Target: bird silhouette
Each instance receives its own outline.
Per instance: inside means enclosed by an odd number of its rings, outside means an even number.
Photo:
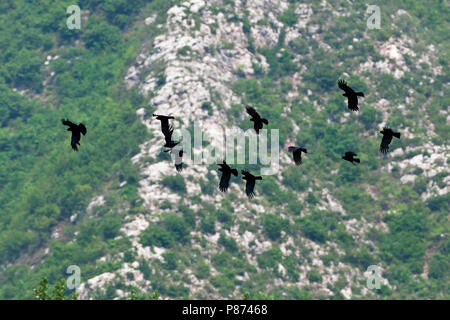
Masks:
[[[175,167],[178,172],[181,172],[183,167],[182,157],[183,155],[183,149],[179,150],[175,150]]]
[[[169,119],[174,119],[174,117],[172,116],[159,115],[153,114],[153,118],[154,117],[161,122],[161,130],[164,135],[169,134],[169,133],[172,128],[172,126],[169,126]]]
[[[242,180],[246,180],[246,187],[245,191],[249,199],[253,198],[255,195],[254,191],[255,183],[256,180],[262,180],[262,177],[260,176],[256,176],[256,177],[245,170],[242,170],[241,172],[243,176]]]
[[[229,165],[227,164],[225,160],[224,159],[222,164],[218,164],[220,168],[217,170],[222,172],[222,173],[219,184],[219,190],[223,192],[226,192],[229,186],[230,179],[232,174],[237,177],[239,172],[235,169],[231,169]]]
[[[80,145],[81,133],[86,136],[87,131],[85,125],[81,123],[77,125],[68,120],[62,119],[61,120],[62,124],[70,127],[66,130],[72,132],[71,141],[71,146],[74,151],[78,151],[78,146],[76,145]]]
[[[172,140],[172,136],[174,129],[172,128],[170,128],[168,132],[164,134],[165,139],[165,143],[163,147],[169,148],[171,149],[173,148],[181,142],[179,141],[176,142]],[[165,150],[165,152],[171,151],[169,150]]]
[[[354,162],[360,163],[360,159],[356,158],[353,157],[357,156],[357,154],[353,152],[350,151],[345,153],[345,156],[342,156],[342,159],[346,160],[350,162],[354,165],[356,164]]]
[[[163,151],[172,155],[174,155],[174,161],[175,167],[178,172],[181,172],[183,168],[183,164],[182,159],[184,152],[182,148],[183,147],[177,146],[179,147],[172,147],[166,150]]]
[[[364,97],[364,93],[362,92],[356,92],[351,88],[347,85],[346,81],[342,79],[338,80],[338,87],[344,91],[346,92],[342,95],[348,98],[348,108],[352,111],[357,111],[359,110],[358,105],[358,96],[363,97]]]
[[[259,130],[263,128],[263,123],[267,125],[269,123],[267,119],[261,117],[257,111],[252,107],[247,105],[246,108],[247,113],[251,116],[250,122],[251,121],[255,122],[254,123],[254,128],[257,134],[259,134]]]
[[[159,115],[153,114],[153,118],[154,117],[161,122],[161,130],[165,138],[165,142],[164,147],[172,149],[173,148],[178,144],[181,142],[177,142],[173,141],[172,138],[173,130],[174,132],[173,126],[169,125],[169,119],[174,119],[174,117],[172,116]],[[165,150],[165,152],[169,152],[171,150]]]
[[[394,132],[392,129],[388,128],[385,127],[380,133],[384,135],[383,136],[380,147],[380,151],[385,154],[386,153],[388,152],[389,148],[389,144],[391,143],[392,139],[392,137],[396,137],[396,138],[400,139],[401,134],[398,132]]]
[[[289,148],[288,146],[288,151],[293,153],[293,157],[294,161],[297,166],[301,164],[302,162],[301,154],[302,152],[307,153],[307,149],[299,147],[291,146]]]

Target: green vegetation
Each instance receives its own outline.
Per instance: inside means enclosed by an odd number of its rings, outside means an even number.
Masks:
[[[129,246],[125,239],[113,240],[119,233],[122,215],[116,210],[127,202],[131,211],[141,205],[137,193],[139,174],[129,159],[139,151],[139,144],[147,138],[146,129],[135,115],[135,110],[146,105],[147,100],[134,90],[126,90],[122,80],[129,63],[137,54],[137,46],[144,37],[151,38],[163,30],[144,31],[138,28],[127,34],[120,31],[131,28],[136,14],[144,8],[146,1],[108,1],[99,6],[91,1],[85,1],[80,5],[92,13],[80,30],[68,30],[65,24],[66,9],[72,2],[68,1],[35,3],[27,1],[19,1],[0,9],[0,25],[9,27],[0,28],[0,40],[3,49],[0,55],[0,151],[1,170],[0,205],[1,209],[0,262],[6,266],[6,262],[13,263],[2,270],[0,295],[2,299],[32,298],[32,290],[44,276],[51,283],[65,276],[65,269],[72,264],[80,265],[84,280],[111,269],[111,265],[96,266],[93,262],[107,252],[119,252]],[[59,123],[62,117],[87,124],[87,134],[81,141],[80,152],[76,153],[69,148],[70,136]],[[90,199],[104,192],[107,181],[114,190],[123,181],[128,182],[124,188],[108,193],[105,206],[94,207],[95,218],[85,211]],[[158,13],[158,21],[164,21],[165,11],[170,5],[170,1],[155,0],[144,9],[148,12]],[[50,253],[41,264],[31,258],[16,264],[16,259],[26,256],[42,247],[49,247]],[[62,239],[49,242],[50,236],[57,225],[61,226]],[[77,217],[76,226],[68,223],[70,216]],[[43,65],[49,55],[55,57],[48,66]],[[28,279],[18,286],[15,279]],[[77,238],[75,242],[68,242],[71,237]],[[38,263],[33,270],[28,265]],[[43,81],[49,82],[44,90]],[[16,90],[26,90],[20,95]]]
[[[180,175],[176,175],[174,176],[166,176],[161,180],[161,184],[166,187],[177,193],[184,194],[186,193],[186,185],[184,179]]]
[[[35,300],[77,300],[77,295],[75,292],[69,295],[66,294],[65,284],[65,280],[63,279],[55,284],[54,288],[52,293],[49,293],[48,282],[45,276],[39,283],[37,287],[33,291]]]
[[[269,122],[268,129],[279,129],[282,170],[281,175],[265,176],[256,185],[257,196],[249,205],[233,192],[222,194],[217,191],[218,178],[210,173],[192,181],[201,188],[197,195],[188,194],[185,171],[162,177],[161,185],[181,198],[176,203],[170,197],[150,212],[138,195],[140,169],[129,160],[140,151],[139,146],[151,136],[135,114],[140,107],[152,114],[151,98],[166,82],[164,59],[156,60],[138,75],[142,83],[151,72],[157,79],[156,88],[145,97],[136,89],[128,89],[122,80],[142,48],[152,53],[153,38],[165,31],[166,11],[178,1],[138,0],[77,1],[83,10],[82,30],[70,30],[65,26],[66,10],[71,1],[31,1],[19,0],[0,3],[0,216],[0,299],[76,299],[76,295],[65,287],[66,267],[75,264],[81,268],[83,281],[106,272],[115,272],[126,263],[140,262],[137,268],[152,285],[148,293],[123,283],[134,278],[131,272],[91,294],[94,299],[115,299],[117,288],[129,293],[128,299],[188,298],[301,299],[323,298],[344,299],[340,291],[348,285],[349,269],[358,269],[361,274],[372,264],[381,265],[389,285],[368,293],[365,298],[398,299],[449,299],[450,242],[448,238],[448,194],[421,199],[430,182],[441,189],[446,187],[448,172],[441,172],[429,179],[422,168],[401,168],[398,162],[426,152],[416,148],[429,142],[446,149],[450,132],[445,109],[449,104],[448,79],[449,69],[448,8],[443,1],[373,1],[389,14],[383,16],[381,30],[367,30],[364,18],[367,4],[354,2],[348,16],[333,16],[333,12],[349,5],[344,1],[327,2],[331,8],[322,8],[319,1],[310,1],[313,11],[307,26],[292,38],[290,33],[300,18],[296,13],[298,2],[289,0],[289,8],[276,16],[282,27],[265,15],[256,24],[279,34],[275,46],[260,47],[252,36],[251,12],[236,13],[234,0],[207,4],[214,17],[223,12],[227,22],[241,26],[250,52],[254,54],[254,76],[238,71],[243,68],[234,65],[239,80],[229,85],[241,102],[226,110],[227,122],[246,130],[253,127],[243,112],[245,103],[254,106]],[[403,39],[416,56],[403,54],[405,74],[399,78],[388,72],[361,71],[362,63],[387,60],[378,50],[388,40]],[[165,249],[161,259],[144,260],[132,247],[131,240],[120,231],[125,222],[136,216],[155,217],[137,240],[154,254],[157,247]],[[392,142],[392,151],[401,148],[405,155],[380,157],[378,127],[382,121],[407,134]],[[350,113],[335,80],[345,78],[350,86],[365,93],[359,113]],[[88,131],[77,154],[70,149],[70,136],[60,124],[61,117],[86,124]],[[243,44],[222,34],[218,44],[210,44],[206,51],[221,60]],[[317,293],[326,275],[313,261],[319,257],[327,268],[344,264],[336,282],[327,285],[333,296]],[[211,101],[202,101],[200,108],[209,115],[226,107],[219,90],[210,87]],[[287,147],[293,143],[308,148],[300,167],[284,160]],[[205,22],[203,12],[191,13],[187,8],[192,34]],[[177,50],[177,58],[186,62],[200,58],[188,45]],[[361,165],[355,167],[339,158],[349,149],[359,154]],[[352,296],[361,298],[365,279],[353,278]],[[192,278],[187,269],[206,284],[194,295],[190,290]],[[169,154],[163,153],[142,159],[142,164],[170,160]],[[413,184],[402,184],[399,178],[406,173],[418,175]],[[212,34],[219,34],[218,21],[208,21]],[[88,206],[93,198],[103,196],[104,204]],[[143,24],[144,18],[155,15],[156,21],[150,26]],[[302,279],[310,283],[302,288],[295,284]],[[272,286],[274,279],[284,281],[286,285]],[[343,207],[328,209],[334,200]],[[261,168],[259,164],[245,167],[251,171]],[[318,256],[311,244],[324,250]],[[381,108],[381,99],[387,99],[386,107]],[[243,181],[232,178],[243,189]],[[449,165],[440,159],[439,168]],[[256,259],[256,264],[247,259],[249,255]],[[407,10],[407,14],[398,14],[399,9]]]

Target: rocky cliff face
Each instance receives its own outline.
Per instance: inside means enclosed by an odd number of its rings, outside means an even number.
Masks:
[[[138,110],[137,114],[151,133],[151,138],[142,145],[139,153],[132,160],[140,168],[141,176],[139,194],[143,201],[143,213],[128,216],[121,230],[131,243],[135,262],[124,262],[117,273],[107,272],[89,280],[79,288],[80,298],[88,299],[93,290],[120,281],[144,291],[151,291],[154,283],[142,274],[139,261],[146,260],[150,266],[157,261],[164,262],[165,247],[143,245],[140,240],[141,233],[151,224],[157,223],[165,212],[177,212],[181,203],[197,211],[203,208],[203,203],[208,203],[210,208],[222,208],[223,200],[231,196],[215,192],[208,194],[202,193],[202,182],[217,178],[217,173],[213,171],[208,174],[208,168],[186,159],[187,167],[180,174],[185,181],[187,193],[183,196],[160,183],[164,177],[178,175],[170,161],[157,159],[163,144],[159,122],[153,120],[150,113],[175,115],[174,128],[187,127],[196,121],[213,136],[221,133],[223,129],[237,127],[230,117],[230,108],[243,102],[243,98],[231,89],[237,80],[254,78],[257,72],[268,71],[270,67],[265,57],[256,49],[276,46],[280,39],[280,33],[284,31],[284,45],[302,37],[311,50],[318,50],[309,44],[314,40],[325,53],[332,54],[332,49],[324,38],[326,26],[312,18],[316,14],[327,11],[333,18],[346,15],[323,0],[320,5],[302,4],[291,6],[289,2],[280,0],[224,1],[191,0],[179,3],[168,10],[166,25],[155,25],[151,16],[145,20],[149,28],[165,28],[165,32],[156,38],[150,48],[142,51],[123,79],[129,87],[135,87],[151,98],[149,108]],[[256,259],[275,245],[263,232],[259,216],[272,213],[293,223],[293,217],[283,212],[283,207],[271,205],[264,201],[247,201],[240,185],[232,184],[230,191],[234,204],[233,221],[229,228],[223,228],[224,222],[216,222],[216,228],[227,238],[232,238],[238,244],[241,261],[254,267],[254,274],[250,275],[247,268],[234,277],[235,288],[225,295],[215,288],[213,277],[220,277],[223,272],[216,269],[210,259],[225,250],[219,244],[220,232],[210,234],[197,230],[191,231],[189,244],[183,247],[185,269],[161,273],[153,269],[151,273],[174,285],[187,284],[191,298],[231,298],[239,295],[241,283],[253,278],[268,276]],[[367,273],[347,261],[327,263],[323,258],[332,254],[344,255],[344,250],[334,241],[318,242],[282,231],[282,240],[279,246],[283,259],[291,259],[297,267],[298,277],[289,277],[286,265],[280,262],[274,267],[276,276],[265,279],[267,289],[286,287],[308,288],[317,297],[331,297],[338,292],[345,298],[374,296],[366,287]],[[417,58],[418,64],[425,61],[432,66],[430,76],[439,74],[432,46],[419,55],[414,54],[416,42],[406,36],[390,38],[374,49],[380,57],[374,62],[371,57],[360,64],[358,72],[367,80],[369,72],[385,72],[397,79],[408,76],[409,70],[404,61],[405,54]],[[393,160],[381,169],[390,172],[396,167],[401,183],[414,183],[417,168],[421,168],[421,174],[430,178],[447,170],[448,148],[428,142],[414,149],[398,147],[391,152]],[[347,217],[346,210],[332,190],[334,184],[313,182],[305,191],[296,194],[301,201],[313,190],[319,190],[316,209],[329,211],[340,217],[346,233],[361,245],[377,252],[377,247],[369,236],[371,228],[385,233],[389,230],[385,222]],[[292,103],[314,101],[309,89],[304,95],[298,89],[308,68],[303,62],[303,55],[295,53],[293,59],[299,70],[288,77],[293,84],[286,94],[287,102],[284,114],[290,115]],[[448,174],[440,185],[430,180],[421,194],[424,200],[436,194],[443,195],[448,193],[449,181]],[[373,104],[383,115],[377,127],[382,128],[394,108],[387,99],[372,99]],[[193,269],[196,260],[205,261],[210,270],[210,277],[201,277]],[[280,21],[280,14],[293,9],[298,21],[287,24]],[[281,171],[292,165],[288,155],[281,152]],[[367,185],[367,195],[376,200],[378,191]],[[419,149],[427,151],[428,155],[419,154],[411,158],[404,156]],[[412,94],[399,109],[407,115],[406,105],[414,99]],[[274,181],[283,189],[281,172]],[[103,260],[119,261],[122,257],[104,257]],[[292,140],[301,128],[294,124]],[[314,271],[320,274],[322,280],[317,280],[310,274]],[[365,39],[363,35],[353,40],[355,45]],[[404,138],[413,138],[417,133],[407,132]],[[300,215],[307,216],[311,212],[307,207]],[[118,296],[127,296],[122,289]],[[201,223],[202,217],[197,217],[197,224]],[[319,111],[323,106],[315,102]],[[443,110],[446,116],[448,121],[448,110]],[[392,288],[384,278],[383,283]],[[374,92],[375,88],[370,86],[369,91]],[[338,286],[338,291],[329,290]],[[345,113],[343,121],[350,115]],[[398,11],[396,15],[406,14]]]

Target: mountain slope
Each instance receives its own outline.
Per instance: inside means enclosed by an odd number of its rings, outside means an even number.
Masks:
[[[82,283],[78,291],[80,298],[125,298],[132,287],[142,296],[156,288],[163,298],[225,299],[242,297],[248,291],[251,297],[301,299],[421,298],[448,299],[448,199],[448,43],[446,36],[448,6],[436,0],[426,6],[414,1],[380,1],[381,29],[367,29],[366,5],[326,1],[194,1],[173,1],[157,12],[158,2],[129,15],[135,20],[120,25],[106,8],[91,8],[87,21],[105,29],[118,28],[117,43],[123,40],[123,54],[115,56],[110,46],[103,49],[107,64],[114,66],[85,86],[75,85],[65,70],[79,50],[86,50],[90,63],[74,79],[95,70],[95,49],[89,46],[89,33],[84,30],[77,49],[52,49],[61,56],[50,64],[56,78],[30,101],[44,101],[46,116],[57,121],[75,100],[81,105],[73,114],[90,121],[95,128],[92,137],[109,130],[130,132],[120,145],[129,148],[96,160],[96,168],[114,168],[104,175],[92,172],[74,188],[81,195],[76,210],[63,211],[50,207],[51,197],[38,205],[26,200],[30,209],[23,209],[23,217],[31,216],[42,205],[55,219],[43,226],[39,245],[2,252],[22,252],[16,257],[4,258],[2,297],[27,297],[26,293],[11,294],[19,278],[35,284],[43,274],[58,279],[65,276],[66,267],[75,263],[81,267]],[[194,130],[194,122],[202,127],[210,146],[218,145],[217,137],[227,129],[252,129],[243,105],[250,104],[269,120],[269,129],[280,129],[280,171],[256,184],[257,197],[248,202],[241,179],[233,179],[227,194],[219,193],[217,165],[199,164],[185,158],[185,168],[179,174],[161,149],[163,142],[159,122],[151,118],[152,113],[175,115],[174,128]],[[51,161],[46,172],[65,169],[75,160],[81,171],[70,171],[76,181],[91,164],[100,147],[108,151],[108,142],[118,136],[107,136],[103,140],[82,142],[83,160],[66,159],[63,165]],[[336,83],[339,78],[345,78],[353,89],[364,92],[359,113],[350,113]],[[387,157],[379,155],[380,136],[376,134],[386,125],[402,133],[401,140],[394,139]],[[36,170],[28,183],[34,191],[44,184],[43,194],[61,183]],[[368,290],[366,283],[369,265],[382,266],[382,289]],[[295,166],[287,147],[294,144],[305,146],[308,150],[300,167]],[[16,127],[10,115],[1,130],[8,140],[12,131],[27,132],[29,123]],[[339,158],[348,150],[357,152],[362,164],[353,166]],[[87,111],[83,104],[103,106],[108,100],[110,121],[105,113]],[[4,243],[14,235],[13,223],[4,219]],[[261,165],[235,165],[256,172]],[[108,84],[103,88],[88,88],[90,83]],[[3,161],[14,171],[13,162],[6,156]],[[35,276],[26,265],[37,264]],[[87,177],[103,177],[90,185]],[[105,82],[108,72],[114,73],[113,81]],[[50,159],[33,152],[32,159]],[[64,191],[74,190],[73,183],[63,186]],[[24,151],[14,151],[25,162]],[[57,239],[49,240],[49,228]],[[75,201],[72,195],[60,201]],[[61,147],[59,153],[72,155]],[[30,169],[25,168],[24,174],[30,177]],[[59,112],[47,111],[53,105]],[[10,177],[12,184],[20,178]]]

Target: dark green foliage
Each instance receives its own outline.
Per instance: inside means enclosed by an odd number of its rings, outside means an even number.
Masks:
[[[359,118],[360,120],[363,124],[366,130],[372,130],[376,128],[376,124],[379,123],[380,115],[378,111],[373,107],[369,105],[364,105],[364,107],[361,107],[361,114]]]
[[[243,24],[243,32],[248,35],[249,33],[250,35],[251,28],[251,24],[248,18],[249,14],[248,10],[246,10],[244,11]]]
[[[115,27],[110,25],[102,19],[96,17],[89,19],[86,28],[86,30],[83,34],[83,39],[85,42],[87,48],[91,49],[96,52],[103,51],[101,50],[111,49],[120,45],[121,37],[119,29]]]
[[[35,301],[36,300],[77,300],[77,294],[75,293],[70,294],[66,294],[65,284],[66,284],[65,280],[63,279],[55,284],[54,288],[52,293],[49,293],[48,282],[47,278],[42,278],[37,287],[33,291]]]
[[[209,277],[210,273],[210,266],[204,263],[199,263],[197,268],[194,273],[195,273],[195,276],[200,279],[204,279],[208,277]]]
[[[326,241],[329,238],[328,231],[332,231],[336,229],[337,225],[337,213],[331,212],[322,211],[314,210],[311,214],[301,218],[297,218],[296,222],[300,227],[304,235],[310,239],[317,242],[322,243]]]
[[[217,233],[216,232],[215,227],[215,220],[216,220],[213,216],[209,215],[201,221],[200,226],[201,230],[206,233],[213,234]]]
[[[183,205],[180,205],[179,208],[183,215],[183,217],[185,221],[190,227],[191,228],[195,228],[196,224],[195,212],[187,206]]]
[[[201,106],[201,107],[202,110],[206,110],[207,111],[209,115],[213,115],[212,114],[213,111],[211,102],[207,101],[209,102],[203,102]]]
[[[376,264],[376,260],[373,256],[368,250],[367,248],[361,248],[360,250],[356,251],[352,250],[344,257],[343,261],[344,261],[353,265],[360,268],[361,271],[366,271],[369,266],[372,265]]]
[[[266,57],[268,64],[269,62],[270,68],[269,75],[276,78],[286,76],[291,74],[297,71],[297,66],[293,61],[292,63],[293,55],[287,49],[283,48],[281,50],[277,50],[280,49],[276,47],[274,48],[268,48],[260,49],[260,52]],[[280,55],[278,56],[278,52]]]
[[[308,280],[311,282],[322,282],[322,276],[316,271],[318,270],[312,270],[308,272]]]
[[[446,194],[448,195],[439,196],[432,198],[428,199],[427,201],[427,205],[430,210],[434,211],[438,211],[446,209],[448,209],[448,204],[450,200],[450,194]]]
[[[293,298],[291,299],[298,300],[310,300],[312,299],[311,295],[307,290],[298,288],[297,286],[290,286],[286,288],[287,297],[288,296]]]
[[[325,92],[330,91],[336,87],[336,82],[339,77],[339,69],[334,66],[330,60],[325,59],[321,59],[318,57],[320,62],[311,63],[308,72],[304,76],[304,80],[308,85],[309,88],[318,92]]]
[[[286,231],[288,226],[289,226],[289,222],[283,219],[271,214],[263,216],[263,230],[266,236],[272,240],[278,240],[281,236],[281,231]]]
[[[158,226],[150,225],[141,235],[141,243],[145,246],[151,246],[166,247],[171,247],[175,241],[171,233],[163,228]]]
[[[143,5],[147,1],[143,0],[107,0],[102,3],[100,7],[105,13],[107,19],[113,24],[121,28],[123,28],[132,21],[133,16],[137,14],[139,10]]]
[[[168,270],[175,270],[177,267],[177,262],[178,258],[176,253],[172,252],[166,252],[162,254],[165,261],[164,265],[162,266]]]
[[[296,14],[295,13],[295,7],[291,5],[290,4],[289,9],[288,9],[281,14],[278,18],[278,20],[289,26],[292,26],[297,23],[298,18]]]
[[[185,243],[189,240],[190,228],[189,226],[184,219],[174,214],[169,214],[164,217],[163,224],[165,228],[169,231],[174,239],[178,242]]]
[[[235,240],[233,238],[225,236],[225,234],[221,233],[218,242],[218,244],[223,246],[225,250],[229,251],[231,253],[236,253],[238,250],[239,249],[237,244]]]
[[[388,263],[392,263],[398,261],[402,263],[409,268],[412,273],[421,273],[423,270],[423,257],[425,253],[425,241],[424,236],[428,229],[428,225],[424,209],[421,205],[416,204],[400,211],[396,214],[387,216],[386,219],[390,232],[382,237],[380,247],[383,257]]]
[[[444,255],[438,253],[438,254],[434,255],[431,260],[430,263],[429,272],[429,276],[435,279],[437,279],[448,280],[449,276],[450,264],[448,259],[449,255]]]
[[[184,178],[180,175],[177,175],[173,176],[166,176],[161,180],[161,184],[166,187],[170,189],[174,192],[181,194],[185,194],[186,192],[186,183],[185,185]]]
[[[279,247],[274,246],[264,252],[259,256],[257,258],[258,266],[261,268],[269,268],[275,270],[280,262],[281,262],[282,257],[282,253]]]
[[[291,50],[295,53],[300,55],[304,55],[308,53],[309,51],[308,42],[304,39],[301,37],[299,37],[289,41],[288,45]]]

